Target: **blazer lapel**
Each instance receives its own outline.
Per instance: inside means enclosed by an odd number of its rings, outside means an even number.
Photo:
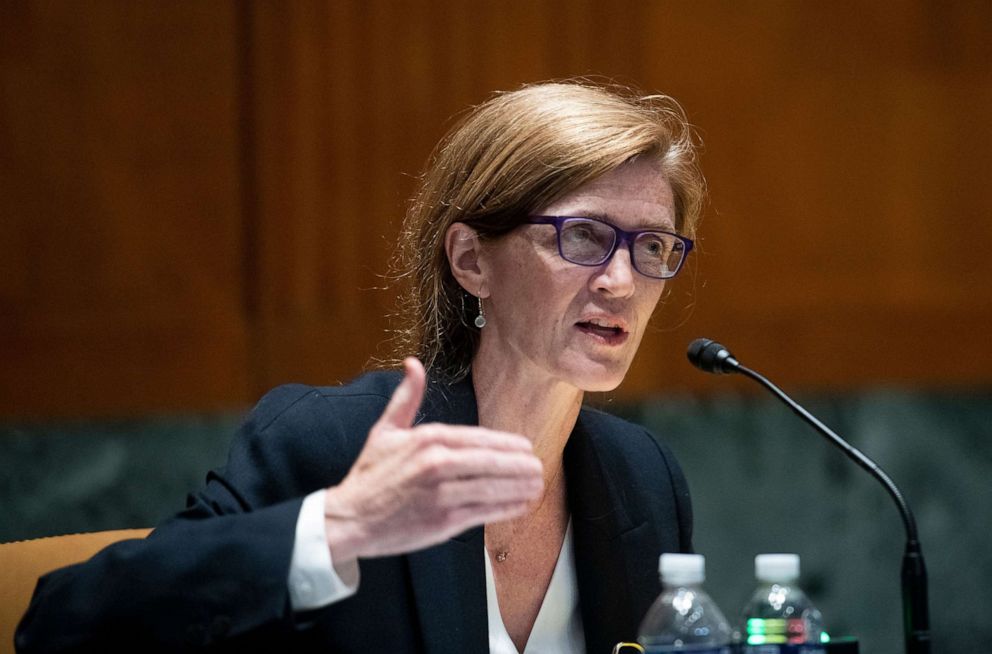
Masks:
[[[477,527],[436,546],[407,555],[416,608],[421,628],[425,652],[432,654],[458,654],[488,651],[488,620],[486,600],[483,527]],[[427,391],[416,423],[434,422],[473,425],[478,423],[477,408],[471,383],[467,380],[449,387],[429,379]]]
[[[635,640],[640,620],[656,594],[652,574],[656,567],[651,561],[656,557],[650,526],[637,516],[630,515],[624,499],[625,480],[616,478],[611,472],[610,457],[615,454],[606,450],[581,415],[565,449],[565,467],[573,529],[577,580],[587,653],[610,652],[617,642]]]
[[[408,558],[415,603],[422,632],[425,653],[433,654],[458,654],[488,651],[488,626],[483,551],[483,531],[480,527],[432,548],[411,554]]]

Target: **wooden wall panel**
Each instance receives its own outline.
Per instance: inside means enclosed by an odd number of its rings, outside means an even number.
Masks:
[[[393,293],[382,289],[389,254],[416,176],[454,115],[498,90],[548,78],[601,75],[679,97],[705,141],[703,165],[713,193],[690,274],[675,282],[620,396],[668,390],[715,388],[720,382],[691,371],[683,361],[685,344],[699,334],[725,339],[743,357],[793,388],[845,388],[892,383],[917,386],[986,385],[992,382],[992,346],[982,337],[992,323],[990,190],[992,87],[988,77],[992,9],[984,3],[852,2],[842,7],[785,1],[665,3],[540,0],[313,2],[19,4],[3,5],[0,136],[0,330],[5,368],[0,374],[0,408],[4,413],[77,415],[244,405],[275,382],[332,382],[354,376],[383,340]]]
[[[232,398],[247,394],[245,326],[241,311],[240,226],[234,24],[232,8],[225,5],[96,2],[92,3],[4,3],[0,20],[4,43],[0,63],[3,101],[0,107],[0,211],[3,223],[0,262],[0,412],[22,416],[102,415],[229,406]]]
[[[992,191],[979,177],[992,166],[992,134],[979,118],[992,112],[992,93],[987,66],[992,50],[987,39],[992,12],[975,4],[953,3],[935,13],[923,3],[853,4],[851,12],[825,6],[783,2],[749,4],[724,14],[725,3],[710,3],[679,11],[658,5],[650,22],[693,26],[674,39],[653,41],[647,58],[660,61],[676,56],[681,64],[660,75],[646,75],[646,85],[674,84],[707,138],[705,166],[712,187],[712,208],[704,224],[696,309],[688,331],[727,339],[739,353],[792,386],[834,388],[889,383],[934,386],[988,383],[992,350],[976,343],[992,324],[992,267],[986,262],[992,234],[989,221]],[[679,52],[699,53],[694,38],[709,43],[703,85],[694,77],[699,71]],[[725,20],[693,20],[708,13],[719,11]]]

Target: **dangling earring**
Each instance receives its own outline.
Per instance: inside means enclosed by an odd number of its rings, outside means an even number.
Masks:
[[[482,300],[481,295],[478,299],[479,314],[474,318],[474,323],[477,328],[481,329],[486,326],[487,322],[484,312]]]

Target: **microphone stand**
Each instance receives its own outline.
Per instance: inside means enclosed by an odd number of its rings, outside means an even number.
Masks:
[[[764,376],[742,365],[729,355],[722,363],[722,371],[739,373],[759,383],[779,398],[797,415],[843,451],[847,456],[881,483],[896,503],[906,531],[906,546],[902,562],[901,581],[905,654],[930,654],[930,642],[927,577],[925,564],[913,514],[899,489],[889,476],[870,459],[843,439],[806,410]]]

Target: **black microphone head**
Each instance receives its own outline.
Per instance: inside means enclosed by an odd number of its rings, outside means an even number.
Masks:
[[[708,373],[721,374],[736,372],[740,365],[729,350],[721,344],[710,339],[700,338],[690,343],[687,353],[688,360],[696,367]]]

